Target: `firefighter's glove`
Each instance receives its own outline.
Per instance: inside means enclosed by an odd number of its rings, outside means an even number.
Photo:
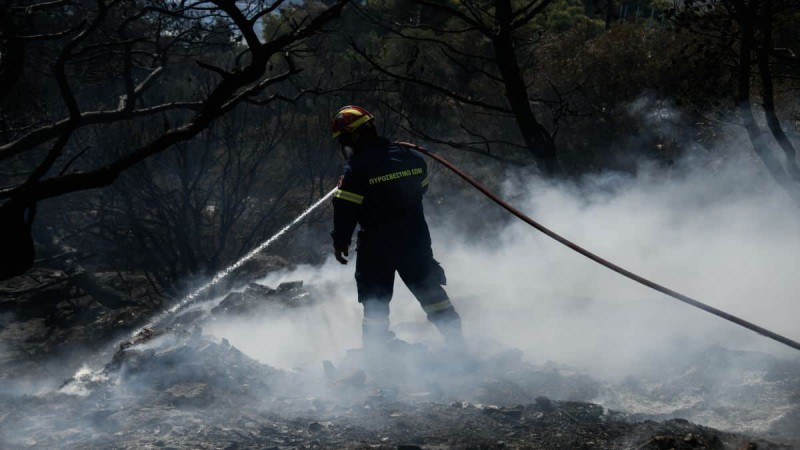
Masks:
[[[336,260],[342,264],[347,264],[348,260],[343,257],[349,256],[348,255],[348,250],[347,248],[341,249],[343,248],[334,248],[334,252]]]

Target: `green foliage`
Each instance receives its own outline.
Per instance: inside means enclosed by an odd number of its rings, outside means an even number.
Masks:
[[[640,160],[672,161],[677,157],[683,144],[691,140],[698,130],[693,129],[695,111],[719,110],[722,104],[733,104],[729,69],[719,61],[725,49],[663,27],[656,27],[641,23],[617,23],[607,32],[594,35],[575,29],[550,42],[542,49],[543,65],[539,76],[554,81],[560,90],[576,89],[568,99],[573,113],[562,120],[559,132],[559,153],[562,161],[571,171],[600,170],[611,168],[634,170]],[[683,125],[651,120],[663,108],[670,111],[672,121],[677,116],[688,123]]]
[[[532,28],[538,31],[561,33],[579,27],[591,26],[597,32],[603,29],[604,23],[602,19],[592,18],[587,15],[586,6],[582,0],[553,0],[551,4],[544,10],[543,14],[538,15],[531,23]]]

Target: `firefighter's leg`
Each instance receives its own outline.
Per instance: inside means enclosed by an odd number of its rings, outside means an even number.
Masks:
[[[364,347],[368,347],[375,344],[382,344],[391,340],[396,335],[390,330],[389,307],[389,302],[385,300],[377,298],[371,298],[361,302],[363,307],[364,315],[362,321],[362,339]]]
[[[426,312],[428,320],[433,323],[445,338],[448,344],[459,347],[463,346],[463,339],[461,325],[461,320],[442,285],[446,284],[445,274],[438,262],[433,259],[430,249],[427,249],[407,264],[403,264],[399,269],[400,276]]]
[[[462,332],[461,319],[447,296],[446,292],[439,285],[437,289],[423,289],[424,294],[420,293],[418,298],[438,299],[438,301],[432,300],[420,301],[429,321],[433,323],[444,337],[448,345],[460,347],[464,345]]]
[[[383,344],[390,340],[394,337],[394,333],[390,331],[389,310],[389,303],[392,297],[394,280],[394,268],[376,256],[374,258],[369,252],[359,251],[357,258],[355,279],[357,283],[358,299],[363,306],[364,314],[362,324],[362,334],[364,347]]]

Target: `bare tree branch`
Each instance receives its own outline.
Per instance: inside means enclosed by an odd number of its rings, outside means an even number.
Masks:
[[[249,20],[251,24],[255,24],[260,18],[271,13],[281,6],[286,0],[275,0],[272,5],[268,7],[263,9],[257,13],[252,17]]]
[[[215,73],[219,75],[224,79],[229,77],[233,75],[233,73],[223,69],[207,63],[198,60],[196,63],[198,66]]]
[[[461,103],[479,107],[490,110],[500,112],[507,112],[510,111],[506,108],[472,99],[461,95],[453,91],[422,79],[408,76],[389,71],[379,64],[364,51],[357,47],[356,43],[351,40],[351,47],[377,70],[382,73],[395,79],[423,86],[451,98]]]
[[[488,28],[485,24],[465,14],[454,7],[447,6],[447,5],[425,0],[411,0],[415,3],[429,8],[447,13],[447,14],[457,18],[466,23],[483,34],[490,37],[493,36],[492,30]]]
[[[36,12],[40,10],[58,7],[70,5],[74,4],[74,0],[53,0],[55,1],[45,2],[39,3],[26,6],[21,6],[12,8],[16,11],[32,12]]]
[[[515,144],[502,141],[490,141],[482,137],[479,141],[463,142],[436,138],[415,127],[413,122],[409,116],[386,102],[381,102],[387,108],[403,118],[409,125],[408,127],[401,124],[398,126],[405,131],[425,141],[437,144],[445,145],[449,147],[481,155],[499,161],[522,167],[528,164],[514,160],[495,154],[491,153],[491,145],[496,144],[508,145],[526,149]],[[483,149],[475,146],[480,145]]]
[[[82,126],[111,123],[136,117],[144,116],[176,109],[183,109],[198,110],[203,102],[173,102],[135,110],[128,112],[120,110],[98,111],[93,111],[82,113],[78,122],[78,127]],[[38,128],[10,143],[0,146],[0,160],[7,159],[17,155],[24,151],[53,139],[71,125],[70,119],[64,119],[56,123]]]
[[[513,21],[510,26],[512,30],[520,28],[528,23],[536,16],[542,13],[545,8],[551,4],[552,0],[541,0],[538,4],[534,1],[529,2],[526,6],[518,10],[512,14],[512,19]]]
[[[279,77],[267,79],[235,96],[236,91],[256,80],[264,71],[268,57],[291,43],[315,34],[344,7],[348,0],[343,0],[318,14],[307,26],[292,31],[264,45],[260,51],[254,53],[254,60],[243,70],[232,74],[221,81],[214,90],[199,107],[198,113],[192,120],[181,126],[171,129],[153,141],[108,165],[91,171],[68,174],[42,181],[29,189],[31,197],[38,200],[77,191],[108,185],[122,172],[142,160],[160,152],[179,142],[187,140],[199,133],[213,120],[228,111],[243,98],[256,94],[265,87],[275,82],[285,79],[286,74]],[[13,189],[2,193],[6,198],[17,191]]]
[[[357,8],[358,12],[372,23],[393,34],[405,40],[436,44],[444,47],[453,53],[468,58],[472,58],[494,64],[496,62],[493,58],[469,53],[457,48],[452,44],[444,40],[421,36],[417,36],[405,33],[397,27],[391,27],[361,8]],[[449,31],[452,33],[465,33],[473,29],[463,29],[456,31]],[[411,27],[417,29],[422,27]],[[438,29],[436,31],[442,31]]]
[[[84,153],[92,147],[88,146],[78,152],[67,162],[59,173],[59,176],[64,174],[78,158],[82,156]]]

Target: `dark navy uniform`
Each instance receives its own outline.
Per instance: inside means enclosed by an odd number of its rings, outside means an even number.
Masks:
[[[392,295],[395,271],[424,308],[430,321],[434,323],[447,338],[460,338],[460,319],[442,286],[446,283],[444,271],[433,257],[429,230],[423,214],[422,198],[428,187],[428,170],[424,159],[416,152],[383,139],[379,139],[352,157],[345,166],[334,200],[334,229],[332,233],[335,248],[348,249],[356,223],[360,225],[357,244],[356,277],[359,301],[364,305],[364,319],[363,326],[365,338],[390,339],[393,335],[389,330],[389,305]]]

